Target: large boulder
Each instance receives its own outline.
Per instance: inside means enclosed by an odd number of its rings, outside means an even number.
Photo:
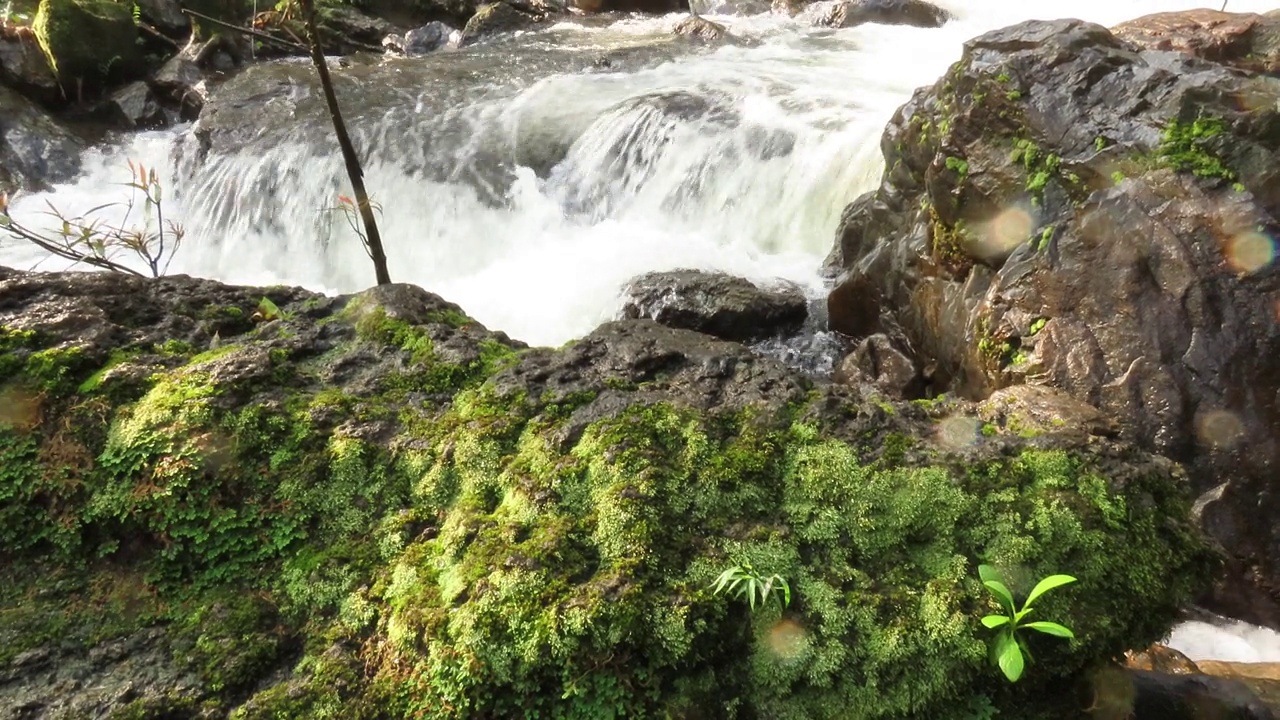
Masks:
[[[847,206],[829,265],[838,282],[828,301],[832,328],[859,337],[898,328],[934,369],[932,380],[942,388],[977,400],[1011,384],[1051,385],[1099,409],[1118,426],[1121,436],[1189,465],[1197,490],[1206,493],[1200,508],[1205,524],[1234,557],[1229,579],[1210,603],[1226,614],[1274,626],[1280,623],[1280,526],[1273,522],[1280,505],[1280,266],[1275,262],[1280,204],[1280,85],[1257,75],[1179,52],[1143,49],[1094,24],[1067,20],[1025,23],[989,33],[965,44],[962,57],[936,85],[921,89],[894,116],[881,139],[886,168],[880,187]]]
[[[1228,65],[1242,70],[1275,74],[1280,71],[1280,17],[1244,13],[1229,13],[1207,9],[1186,11],[1155,13],[1120,24],[1111,30],[1116,36],[1149,49],[1175,51],[1196,56],[1212,62]]]
[[[132,78],[143,70],[143,59],[138,40],[138,33],[130,4],[111,0],[42,0],[32,27],[50,65],[65,88],[72,93],[85,91],[105,82]]]
[[[627,318],[648,318],[666,326],[693,330],[731,341],[750,342],[796,333],[806,319],[808,302],[800,287],[782,280],[763,287],[748,280],[724,273],[693,270],[677,270],[648,273],[631,280],[624,289],[621,316]]]
[[[920,718],[968,720],[982,713],[1032,720],[1063,717],[1072,681],[1097,663],[1163,636],[1181,607],[1208,578],[1213,555],[1191,525],[1186,481],[1175,463],[1105,439],[1074,434],[943,433],[939,426],[977,427],[976,409],[962,402],[888,403],[814,381],[738,344],[641,320],[615,321],[560,349],[528,349],[482,327],[452,304],[411,285],[387,285],[352,296],[326,297],[295,288],[242,288],[183,277],[154,280],[101,273],[25,274],[0,268],[0,453],[5,501],[0,507],[0,703],[34,717],[64,709],[85,716],[289,718],[621,717]],[[1070,572],[1080,581],[1037,600],[1037,618],[1066,623],[1077,639],[1033,638],[1035,664],[1012,686],[989,664],[983,615],[996,606],[975,572],[978,561],[998,565],[1019,595],[1049,573]],[[716,577],[737,565],[785,589],[751,601],[711,589]]]
[[[34,191],[47,188],[50,183],[70,181],[79,170],[80,156],[86,144],[68,128],[31,101],[6,87],[0,85],[0,192],[11,192],[19,189]]]

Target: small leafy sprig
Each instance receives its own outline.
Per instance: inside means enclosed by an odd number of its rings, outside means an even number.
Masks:
[[[106,270],[141,276],[158,277],[166,273],[185,236],[183,226],[164,219],[162,184],[155,170],[129,160],[130,182],[123,184],[132,191],[125,202],[100,205],[77,217],[68,217],[46,200],[49,210],[45,213],[58,221],[54,230],[45,231],[24,225],[9,214],[10,197],[0,193],[0,230],[17,239],[32,243],[52,255]],[[123,217],[117,225],[93,216],[112,207],[123,207]],[[147,273],[140,272],[118,260],[121,255],[133,255],[145,264]],[[136,196],[141,193],[142,224],[130,225],[139,202]]]
[[[724,592],[734,593],[739,597],[746,597],[752,610],[756,608],[757,600],[762,604],[768,601],[769,597],[775,594],[779,595],[782,608],[788,607],[791,599],[791,591],[788,583],[780,574],[773,574],[765,577],[755,571],[749,562],[742,565],[729,568],[722,573],[713,584],[713,592],[718,595]]]
[[[1075,582],[1077,578],[1067,575],[1051,575],[1038,582],[1019,609],[1012,594],[1000,574],[993,566],[979,565],[979,574],[983,583],[995,597],[1005,612],[1002,616],[995,614],[984,616],[981,621],[986,628],[999,630],[992,646],[992,658],[1010,682],[1017,682],[1024,672],[1026,663],[1032,659],[1020,630],[1025,629],[1034,630],[1057,637],[1071,639],[1075,636],[1070,629],[1057,623],[1045,621],[1023,622],[1033,610],[1031,604],[1050,590]]]

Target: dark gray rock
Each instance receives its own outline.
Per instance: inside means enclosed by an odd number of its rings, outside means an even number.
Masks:
[[[625,289],[621,316],[627,318],[648,318],[666,326],[693,330],[731,341],[752,342],[797,332],[807,316],[807,300],[798,286],[781,281],[772,288],[763,288],[745,279],[722,273],[687,270],[648,273],[630,281]]]
[[[10,34],[0,32],[0,83],[18,90],[28,97],[50,106],[62,104],[66,101],[55,76],[37,42],[33,33],[20,31]]]
[[[839,28],[856,26],[869,23],[934,28],[943,26],[952,17],[949,12],[923,0],[824,0],[806,7],[802,13],[816,25]],[[784,9],[791,7],[783,0]]]
[[[155,129],[168,125],[168,119],[156,96],[146,82],[137,81],[129,84],[114,92],[99,108],[99,113],[110,122],[124,129]]]
[[[935,86],[922,89],[894,115],[882,138],[886,170],[879,188],[846,207],[829,268],[838,281],[827,302],[833,329],[858,337],[901,327],[942,390],[980,399],[1003,387],[1027,383],[1057,387],[1116,421],[1122,436],[1187,464],[1200,492],[1229,483],[1204,506],[1205,523],[1234,559],[1212,607],[1228,615],[1280,627],[1280,527],[1270,520],[1280,511],[1280,264],[1274,262],[1280,215],[1280,85],[1246,70],[1177,52],[1142,49],[1091,23],[1030,22],[989,33],[967,43],[961,61]]]
[[[194,60],[181,54],[168,59],[149,81],[151,87],[158,97],[177,106],[181,117],[186,120],[196,119],[204,105],[207,93],[202,70]]]
[[[85,147],[85,142],[61,123],[31,101],[6,87],[0,85],[0,191],[20,189],[31,191],[45,188],[51,183],[69,181],[79,172],[80,156]]]
[[[409,31],[402,36],[398,34],[391,34],[385,37],[382,42],[383,47],[392,52],[407,55],[418,55],[430,53],[445,47],[458,45],[462,38],[460,31],[440,21],[434,21],[423,26]]]
[[[175,37],[182,37],[190,31],[190,20],[182,11],[182,6],[180,0],[136,0],[142,19],[167,35]]]

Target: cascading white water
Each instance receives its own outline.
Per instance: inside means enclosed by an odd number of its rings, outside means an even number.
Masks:
[[[1109,25],[1146,13],[1202,6],[1194,0],[938,0],[958,18],[940,30],[875,25],[836,31],[804,27],[794,20],[769,16],[713,18],[746,42],[630,70],[549,74],[539,79],[488,78],[441,106],[439,81],[408,78],[367,109],[353,95],[343,95],[367,158],[367,183],[384,208],[383,229],[394,279],[418,284],[458,303],[481,322],[534,344],[558,344],[580,335],[614,314],[623,282],[644,271],[682,267],[721,269],[752,278],[787,277],[821,293],[818,271],[845,203],[877,183],[881,168],[878,138],[891,113],[919,86],[931,83],[959,56],[962,42],[985,31],[1030,18],[1077,17]],[[265,128],[262,137],[215,147],[198,163],[189,128],[136,135],[122,146],[92,151],[77,182],[16,201],[14,215],[32,219],[49,201],[69,215],[122,198],[126,157],[168,171],[168,216],[184,221],[190,236],[171,270],[249,284],[298,284],[326,291],[353,291],[372,283],[372,269],[342,218],[324,211],[347,185],[340,161],[323,129],[328,118],[315,114],[310,135],[286,126]],[[1280,641],[1246,626],[1212,627],[1191,622],[1175,630],[1170,642],[1196,659],[1214,658],[1280,661]],[[663,41],[678,17],[623,20],[608,27],[559,26],[556,42],[581,55]],[[0,265],[64,267],[8,241],[0,247]],[[1269,0],[1232,0],[1231,10],[1263,12]],[[540,52],[538,34],[527,38],[530,53]],[[305,90],[292,85],[281,102]]]
[[[455,96],[447,112],[429,102],[443,80],[390,88],[391,97],[361,118],[361,97],[344,94],[368,157],[368,186],[386,210],[382,223],[394,279],[417,283],[459,303],[480,321],[534,344],[557,344],[582,334],[614,313],[621,284],[642,271],[680,267],[720,269],[755,278],[782,276],[821,292],[817,271],[845,203],[874,185],[880,172],[879,136],[887,119],[917,86],[931,83],[959,54],[961,42],[986,30],[1026,19],[1073,16],[1110,24],[1148,12],[1195,7],[1195,0],[1139,0],[1125,4],[1095,0],[942,0],[958,18],[940,30],[871,25],[838,31],[802,27],[797,21],[773,16],[715,17],[745,42],[631,71],[553,74],[536,81],[488,80]],[[92,154],[80,181],[15,203],[19,215],[45,209],[45,199],[71,215],[120,197],[126,157],[161,168],[171,190],[166,212],[184,222],[190,235],[171,270],[237,282],[298,284],[326,291],[353,291],[369,284],[373,275],[361,248],[341,217],[325,211],[347,185],[337,153],[324,133],[293,134],[286,128],[270,128],[256,141],[213,148],[204,163],[174,161],[183,145],[193,155],[187,128],[137,136],[124,145]],[[624,20],[607,27],[561,26],[555,42],[581,54],[663,41],[677,17]],[[0,245],[0,263],[30,266],[31,250]],[[1264,10],[1262,0],[1238,0],[1236,10]],[[535,174],[530,157],[559,160]],[[561,158],[544,150],[565,144]]]

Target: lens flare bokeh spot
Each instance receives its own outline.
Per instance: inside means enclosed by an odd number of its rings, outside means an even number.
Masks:
[[[1244,423],[1236,414],[1225,410],[1212,410],[1199,415],[1196,420],[1196,432],[1201,442],[1219,449],[1229,450],[1235,448],[1242,440],[1245,432]]]
[[[1276,243],[1272,238],[1260,232],[1250,231],[1235,236],[1228,242],[1225,248],[1226,260],[1231,267],[1238,272],[1245,273],[1254,273],[1271,264],[1276,259]]]
[[[977,235],[975,253],[982,257],[1003,255],[1009,253],[1019,245],[1028,241],[1035,224],[1032,214],[1020,206],[1013,206],[1002,211],[984,225]]]
[[[768,645],[772,652],[784,659],[793,659],[799,657],[804,651],[808,644],[808,633],[802,626],[790,619],[783,619],[770,629],[767,638]]]
[[[937,440],[940,445],[950,448],[961,448],[976,444],[980,430],[980,423],[978,419],[972,417],[954,416],[943,419],[939,424],[937,430]]]

